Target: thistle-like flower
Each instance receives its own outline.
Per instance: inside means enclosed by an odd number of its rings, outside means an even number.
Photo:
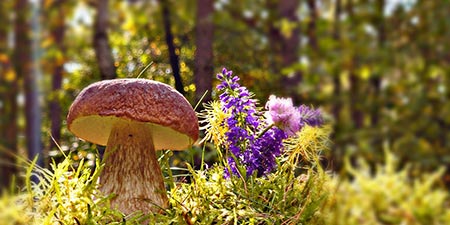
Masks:
[[[293,107],[292,99],[288,98],[279,98],[273,95],[271,95],[266,105],[267,112],[265,114],[267,122],[276,126],[284,131],[289,136],[293,136],[299,131],[306,125],[315,126],[319,126],[324,123],[321,114],[319,110],[315,110],[304,105],[297,107]]]
[[[284,131],[290,136],[294,136],[296,132],[300,130],[300,124],[299,122],[300,118],[300,114],[298,110],[293,106],[292,99],[288,98],[279,98],[271,95],[268,102],[266,104],[266,109],[269,110],[265,113],[266,119],[269,124],[273,124]]]

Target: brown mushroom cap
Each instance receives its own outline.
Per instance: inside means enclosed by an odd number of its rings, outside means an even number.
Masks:
[[[166,149],[177,150],[183,150],[197,140],[199,133],[198,120],[194,110],[188,101],[178,92],[170,86],[160,82],[143,79],[117,79],[113,80],[106,80],[94,83],[85,88],[77,97],[71,106],[67,117],[68,129],[77,136],[87,141],[101,145],[106,145],[112,127],[118,120],[122,120],[131,122],[144,123],[151,128],[155,147],[156,150]]]

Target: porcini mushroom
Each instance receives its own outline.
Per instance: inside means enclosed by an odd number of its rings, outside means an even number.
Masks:
[[[116,195],[111,201],[112,207],[116,208],[126,215],[139,211],[146,213],[159,211],[159,209],[168,207],[168,200],[161,170],[158,163],[155,150],[167,149],[174,150],[184,150],[198,139],[199,130],[198,120],[192,107],[182,95],[170,86],[160,82],[143,79],[117,79],[96,82],[83,89],[70,107],[67,119],[68,129],[80,138],[93,143],[106,146],[104,158],[105,165],[99,179],[100,189],[103,193]]]

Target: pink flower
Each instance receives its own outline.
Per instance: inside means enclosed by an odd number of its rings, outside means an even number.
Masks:
[[[271,95],[268,102],[267,102],[265,107],[268,111],[265,114],[268,123],[273,124],[284,131],[287,135],[291,136],[295,135],[296,132],[300,130],[300,123],[301,115],[297,108],[293,106],[292,98],[279,98],[273,95]]]

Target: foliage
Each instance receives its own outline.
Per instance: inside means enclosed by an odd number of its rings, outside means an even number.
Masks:
[[[224,168],[217,165],[205,171],[192,171],[192,183],[180,183],[175,189],[171,190],[171,203],[175,210],[176,217],[172,218],[173,222],[187,221],[188,225],[196,222],[203,224],[233,224],[237,223],[244,224],[278,224],[287,223],[302,224],[313,221],[315,213],[319,210],[322,203],[326,198],[328,193],[325,187],[327,175],[323,172],[311,170],[307,173],[300,176],[294,176],[293,172],[286,162],[285,167],[266,177],[252,178],[245,180],[235,176],[231,178],[224,178],[223,173]]]
[[[373,172],[365,160],[360,160],[357,167],[351,166],[349,161],[346,162],[346,170],[349,176],[348,178],[335,178],[330,182],[331,188],[336,190],[335,194],[331,197],[328,204],[322,213],[324,216],[324,223],[332,225],[373,224],[394,224],[417,225],[421,224],[442,225],[450,223],[450,212],[449,208],[450,200],[448,191],[437,187],[440,177],[444,171],[442,169],[432,173],[424,173],[420,178],[412,179],[411,175],[413,168],[409,166],[399,170],[398,165],[398,158],[392,153],[386,150],[385,155],[385,164],[378,166],[374,172]]]
[[[321,114],[319,110],[313,110],[306,106],[294,107],[291,99],[278,98],[274,96],[271,96],[265,107],[267,111],[263,114],[257,106],[257,102],[253,97],[253,93],[249,92],[246,87],[241,86],[238,82],[240,78],[224,68],[221,73],[217,74],[217,78],[221,81],[217,88],[220,101],[205,106],[206,110],[201,115],[204,119],[206,134],[205,141],[211,140],[217,149],[221,158],[226,160],[225,165],[227,166],[226,177],[233,175],[244,177],[244,179],[255,174],[259,176],[265,175],[271,172],[276,166],[275,159],[284,151],[283,140],[297,135],[296,133],[306,126],[320,126],[323,122]]]
[[[402,162],[415,161],[428,171],[450,162],[448,155],[450,121],[448,115],[450,111],[449,90],[449,43],[450,33],[448,16],[449,1],[342,1],[322,0],[317,2],[316,17],[306,2],[298,5],[299,20],[294,23],[279,15],[277,1],[261,0],[216,1],[214,7],[214,64],[216,68],[229,63],[241,74],[242,83],[249,87],[258,99],[266,99],[269,95],[284,92],[279,83],[280,78],[292,72],[302,73],[302,82],[293,95],[300,96],[303,104],[318,104],[334,118],[335,131],[333,139],[336,144],[330,155],[336,170],[341,169],[342,155],[364,156],[371,164],[382,160],[380,142],[389,141]],[[39,37],[41,42],[37,49],[42,75],[40,81],[44,109],[51,100],[59,100],[62,110],[60,117],[64,117],[70,104],[82,88],[100,78],[92,45],[92,26],[95,13],[92,1],[63,1],[46,0],[40,5],[42,21],[41,34],[32,36]],[[160,4],[156,1],[110,1],[109,36],[119,77],[136,77],[136,71],[154,62],[142,77],[173,84],[162,26]],[[180,67],[188,99],[192,101],[195,88],[194,79],[195,36],[193,31],[196,24],[194,1],[169,1],[174,37],[180,59]],[[8,38],[0,38],[0,72],[2,77],[0,106],[3,113],[0,121],[7,121],[8,102],[7,95],[13,93],[9,81],[19,78],[9,64],[14,63],[12,54],[14,46]],[[272,35],[281,29],[281,36],[289,36],[293,27],[301,27],[300,49],[295,55],[298,62],[288,66],[280,66],[282,55],[277,54]],[[2,37],[14,37],[14,3],[2,1]],[[61,90],[52,90],[52,68],[56,65],[62,65],[64,70],[63,86]],[[48,115],[44,112],[41,136],[45,147],[49,147],[51,139],[47,137],[50,127]],[[64,40],[60,43],[52,37],[52,30],[61,25],[66,29]],[[70,147],[74,141],[72,135],[62,126],[62,139],[60,145]],[[24,128],[23,113],[17,113],[19,130]],[[317,45],[310,44],[311,37],[316,37]],[[2,131],[7,129],[6,123],[1,123]],[[24,141],[20,141],[18,148],[22,147]],[[358,113],[362,118],[353,118]]]
[[[302,224],[311,222],[328,194],[326,186],[327,176],[319,164],[319,152],[328,148],[329,129],[325,127],[312,127],[305,122],[290,135],[282,135],[280,140],[264,137],[274,129],[285,132],[275,126],[284,124],[267,125],[260,120],[263,115],[255,106],[256,102],[246,88],[241,86],[237,83],[238,77],[232,76],[232,72],[225,69],[217,77],[222,81],[217,88],[220,92],[220,102],[214,102],[207,107],[203,115],[206,132],[206,140],[218,141],[213,143],[219,155],[219,163],[207,169],[196,171],[189,167],[192,178],[190,183],[177,183],[170,191],[172,210],[168,210],[168,216],[172,222],[177,223],[184,221],[189,224],[196,222],[203,224],[266,224],[278,224],[287,223]],[[303,113],[292,106],[293,112],[288,117]],[[293,123],[303,123],[299,115]],[[265,145],[259,147],[258,140],[263,140]],[[276,122],[275,116],[271,121]],[[287,126],[280,126],[283,130]],[[272,159],[276,165],[271,164]],[[281,142],[286,141],[286,146]]]
[[[173,154],[164,151],[159,159],[166,181],[170,206],[161,213],[143,214],[139,212],[126,216],[110,207],[109,200],[114,194],[106,196],[99,192],[97,181],[104,165],[97,159],[94,167],[68,154],[60,164],[53,161],[50,169],[37,168],[33,161],[26,172],[25,190],[13,195],[5,193],[0,200],[0,221],[7,221],[11,224],[280,224],[328,224],[332,225],[371,224],[425,224],[442,225],[450,222],[450,199],[447,192],[434,186],[444,170],[431,174],[426,174],[420,179],[412,179],[409,167],[399,171],[393,154],[387,152],[385,165],[379,166],[373,176],[369,165],[362,160],[360,168],[353,168],[348,161],[346,169],[351,178],[333,177],[325,172],[320,161],[322,152],[329,148],[330,125],[323,125],[318,112],[304,107],[294,107],[289,100],[270,97],[266,113],[262,113],[245,87],[239,86],[237,77],[231,77],[231,71],[223,70],[218,78],[223,80],[218,89],[228,86],[220,96],[220,101],[211,102],[202,115],[206,131],[206,141],[211,140],[220,160],[209,167],[203,160],[198,170],[187,164],[187,174],[173,174],[178,168],[171,167],[169,162]],[[245,157],[248,152],[253,158],[260,149],[253,146],[260,139],[264,140],[264,134],[275,128],[292,132],[283,136],[278,151],[268,147],[269,153],[253,163],[264,163],[264,157],[273,157],[276,166],[262,173],[248,171],[253,169]],[[235,124],[248,135],[258,134],[241,139],[232,139]],[[271,126],[261,121],[266,115],[270,118]],[[239,151],[235,153],[231,150],[232,146],[239,146]],[[262,123],[266,126],[260,126],[256,123]],[[182,179],[175,180],[175,176]]]
[[[224,224],[238,223],[245,224],[278,223],[306,223],[312,220],[327,196],[326,182],[328,178],[319,163],[319,153],[327,148],[329,131],[326,127],[312,127],[308,125],[308,120],[302,121],[299,115],[308,115],[304,108],[295,108],[290,104],[292,115],[298,115],[296,123],[302,123],[296,130],[289,130],[293,134],[281,136],[283,139],[275,140],[277,144],[266,149],[267,145],[254,148],[258,140],[267,139],[264,135],[272,129],[278,129],[281,133],[285,124],[277,122],[276,114],[271,114],[274,125],[265,127],[253,126],[264,115],[253,106],[242,104],[248,102],[255,104],[251,94],[237,84],[238,77],[231,77],[231,72],[224,69],[219,78],[224,80],[218,89],[227,84],[233,86],[221,95],[222,105],[216,105],[217,109],[212,110],[213,114],[205,113],[207,117],[217,118],[229,109],[228,116],[223,122],[228,121],[225,142],[215,146],[219,154],[219,163],[207,168],[202,161],[201,170],[194,170],[188,164],[191,182],[175,182],[165,152],[160,158],[169,188],[170,206],[163,214],[137,215],[130,218],[125,217],[114,210],[109,209],[108,199],[115,196],[104,196],[98,191],[97,182],[103,166],[98,161],[94,169],[84,162],[84,158],[76,162],[73,156],[67,156],[62,163],[53,162],[50,170],[36,168],[35,175],[40,178],[37,184],[31,185],[32,173],[28,172],[27,194],[22,195],[28,198],[25,204],[18,203],[18,209],[31,213],[28,223],[43,224],[59,223],[68,224],[72,223],[83,224],[102,224],[121,220],[130,223],[146,221],[165,224],[169,222],[177,223],[184,221],[189,224],[196,221],[205,224],[217,223]],[[254,143],[246,139],[230,139],[233,131],[230,120],[242,130],[255,132]],[[264,171],[248,172],[256,169],[251,166],[265,165],[267,157],[275,163]],[[207,126],[207,133],[223,127],[223,123],[214,123]],[[245,153],[250,153],[252,157],[261,157],[248,164],[245,157]],[[223,153],[234,146],[246,146],[237,152]],[[235,169],[231,175],[230,166],[238,167],[239,173]],[[235,121],[236,117],[242,117],[247,119]],[[262,151],[266,151],[264,155],[256,156]],[[286,141],[286,148],[280,141]],[[278,99],[274,99],[273,107]],[[13,197],[10,201],[17,201]],[[234,98],[238,96],[245,99]],[[77,162],[77,167],[72,166]],[[212,115],[216,112],[220,115]],[[265,142],[270,143],[271,139]]]
[[[416,161],[425,170],[433,170],[450,162],[448,157],[450,121],[447,116],[450,108],[449,93],[449,63],[447,53],[450,48],[446,41],[449,37],[447,14],[448,1],[409,1],[405,3],[392,3],[386,0],[383,6],[378,5],[381,1],[321,1],[314,21],[307,6],[303,4],[297,9],[300,19],[295,25],[300,26],[302,31],[300,51],[296,54],[300,62],[281,68],[281,55],[276,54],[275,43],[270,41],[275,29],[289,30],[292,25],[278,13],[273,1],[248,0],[238,1],[216,1],[214,16],[214,66],[233,65],[235,72],[241,74],[241,81],[261,101],[266,99],[272,94],[280,95],[284,89],[278,81],[286,74],[300,71],[303,75],[302,83],[290,97],[300,96],[302,101],[297,103],[318,105],[333,118],[335,131],[333,140],[336,144],[328,156],[333,162],[334,170],[342,169],[342,159],[344,155],[363,156],[371,163],[382,162],[382,141],[389,141],[393,152],[397,153],[402,164],[409,161]],[[114,51],[120,77],[135,77],[135,71],[153,62],[143,77],[157,80],[172,84],[161,18],[160,6],[157,2],[139,1],[126,1],[111,4],[111,45]],[[171,7],[172,28],[179,53],[183,80],[190,100],[195,89],[193,82],[195,39],[193,32],[195,25],[195,3],[169,1],[175,7]],[[79,69],[71,72],[66,85],[64,103],[66,109],[79,89],[99,78],[90,45],[85,41],[90,39],[89,26],[77,21],[69,26],[73,39],[68,47],[71,63],[77,64]],[[316,48],[309,44],[310,22],[315,22],[317,43]],[[336,20],[333,16],[337,7],[337,2],[341,4],[341,15]],[[362,118],[356,119],[354,114],[359,114]],[[83,32],[72,32],[82,28]]]
[[[108,208],[110,197],[101,195],[96,184],[102,167],[99,161],[94,169],[83,161],[76,161],[68,156],[60,163],[53,162],[50,169],[43,169],[30,164],[25,177],[26,185],[26,190],[19,192],[18,194],[12,195],[5,192],[0,203],[0,221],[11,224],[104,224],[115,221],[119,222],[123,216],[121,213]],[[79,163],[77,168],[72,167],[75,163]],[[40,180],[34,183],[36,177]]]
[[[333,121],[333,150],[325,153],[336,171],[349,172],[354,179],[332,179],[332,184],[338,191],[333,205],[327,213],[346,221],[356,217],[338,214],[359,211],[351,206],[355,201],[366,203],[384,200],[379,208],[402,212],[416,222],[423,222],[411,207],[426,208],[420,201],[405,197],[388,202],[388,194],[379,192],[392,187],[379,177],[385,177],[407,193],[415,193],[427,181],[426,176],[436,177],[441,174],[420,174],[449,164],[450,134],[450,75],[450,33],[448,15],[449,1],[347,1],[325,0],[317,1],[316,16],[305,0],[296,10],[299,20],[293,23],[281,16],[275,0],[214,1],[214,67],[232,64],[241,79],[258,100],[267,99],[268,95],[283,93],[283,87],[276,81],[292,72],[302,73],[302,82],[293,94],[301,97],[301,103],[320,105],[326,117]],[[92,45],[93,1],[64,1],[60,7],[52,7],[58,1],[44,0],[41,8],[42,23],[41,44],[37,46],[42,72],[40,83],[44,105],[57,98],[62,107],[61,117],[65,116],[70,104],[81,89],[100,78]],[[120,77],[137,77],[135,71],[153,63],[142,77],[173,84],[162,26],[160,4],[156,1],[131,0],[127,1],[110,1],[110,42]],[[191,1],[169,1],[175,41],[185,88],[189,101],[195,90],[194,79],[195,4]],[[43,196],[47,188],[55,194],[58,186],[47,184],[15,193],[4,193],[0,201],[0,220],[28,224],[34,221],[35,212],[44,217],[50,212],[35,211],[37,202],[30,202],[31,196]],[[0,121],[8,121],[6,114],[10,100],[6,97],[14,92],[10,81],[24,82],[11,67],[14,45],[9,38],[0,38],[1,53],[0,78]],[[375,177],[364,165],[365,176],[342,163],[344,156],[350,155],[352,160],[363,157],[370,166],[382,162],[381,145],[386,141],[398,158],[399,168],[414,161],[414,169],[387,173],[377,172]],[[96,150],[94,146],[78,140],[62,126],[61,150],[72,157],[72,163],[86,169],[87,158]],[[301,27],[300,49],[295,55],[298,62],[288,66],[280,65],[281,57],[272,36],[281,30],[280,38],[290,35],[293,27]],[[14,37],[14,9],[12,1],[0,1],[4,6],[0,17],[2,37]],[[192,183],[212,182],[225,164],[221,161],[206,170],[190,170]],[[214,128],[211,143],[223,143],[226,130],[219,129],[226,114],[220,110],[219,102],[214,102],[211,106],[218,118],[209,121]],[[198,162],[199,155],[205,154],[205,166],[217,162],[215,145],[205,143],[207,150],[203,152],[197,147],[188,154]],[[63,89],[51,91],[52,65],[62,64],[64,69]],[[21,132],[25,128],[22,93],[18,95],[18,122],[19,150],[23,148],[25,141]],[[64,43],[57,43],[51,37],[51,30],[62,21],[67,31]],[[45,146],[49,146],[49,117],[44,113],[41,136]],[[165,215],[176,215],[181,220],[195,217],[178,205]],[[309,139],[283,141],[289,150]],[[425,199],[443,191],[434,189],[430,186],[423,195]],[[185,153],[177,154],[169,160],[178,166]],[[320,174],[319,170],[297,169],[295,173]],[[54,163],[51,172],[42,173],[49,177],[60,170]],[[196,189],[188,183],[174,183],[173,186]],[[247,179],[253,182],[274,178],[270,176]],[[361,213],[376,214],[368,205]],[[9,131],[8,123],[1,123],[0,130]],[[74,173],[70,166],[65,165],[63,172]],[[238,179],[235,183],[239,187],[247,184]],[[448,166],[444,179],[450,183]],[[45,149],[52,153],[60,153],[59,149]],[[315,35],[318,45],[309,44]],[[437,221],[445,215],[432,214]],[[310,148],[304,156],[311,155],[315,148]],[[373,195],[384,196],[384,199],[374,199]],[[64,20],[58,15],[59,9],[65,16]],[[448,209],[447,205],[432,212]],[[443,201],[443,193],[435,202]],[[389,203],[395,203],[393,207],[383,207]],[[199,168],[199,163],[192,163],[192,167]],[[94,207],[102,208],[106,201]],[[9,140],[0,137],[2,144]],[[163,221],[159,215],[154,221]],[[337,199],[344,199],[341,206]],[[177,192],[177,196],[188,196]],[[89,172],[96,173],[97,167]],[[194,199],[188,202],[202,202]],[[83,214],[75,214],[83,219]],[[302,159],[311,162],[311,158]],[[301,133],[311,128],[307,127]]]
[[[442,171],[425,175],[420,179],[410,179],[411,166],[398,171],[396,158],[390,153],[386,152],[386,163],[379,166],[374,174],[366,162],[360,161],[360,167],[345,167],[352,178],[332,177],[323,170],[318,163],[318,153],[328,147],[329,127],[316,127],[306,126],[295,139],[290,139],[286,141],[288,151],[278,158],[279,169],[264,177],[252,177],[246,180],[236,176],[224,177],[224,165],[216,164],[209,168],[204,163],[198,171],[189,167],[189,172],[179,181],[167,178],[170,187],[168,191],[171,206],[162,214],[137,215],[126,216],[108,207],[108,196],[103,196],[98,192],[96,180],[102,168],[98,160],[95,169],[82,162],[76,171],[71,165],[75,162],[69,156],[60,164],[52,164],[53,170],[33,169],[41,177],[40,184],[31,184],[33,164],[30,165],[26,173],[27,189],[23,192],[12,194],[4,193],[0,199],[0,220],[4,225],[13,224],[141,224],[143,220],[151,224],[327,224],[331,225],[346,224],[405,224],[409,225],[422,224],[445,225],[450,221],[449,198],[448,192],[435,186]],[[177,169],[167,167],[170,155],[163,155],[159,160],[166,175]]]
[[[170,206],[164,214],[136,215],[129,217],[124,217],[121,213],[109,208],[108,200],[111,196],[104,196],[99,193],[96,181],[102,168],[99,161],[94,169],[81,161],[76,171],[71,165],[75,162],[71,157],[67,157],[60,164],[52,163],[52,170],[36,169],[35,174],[40,176],[40,183],[31,185],[28,191],[14,195],[4,195],[0,202],[0,221],[11,221],[11,224],[108,224],[137,224],[145,220],[152,224],[178,224],[183,223],[192,224],[196,223],[205,224],[217,223],[222,224],[258,224],[303,223],[314,220],[314,216],[328,195],[326,184],[329,176],[317,165],[317,151],[322,150],[327,146],[328,129],[308,127],[300,134],[305,145],[295,145],[279,159],[280,168],[266,177],[253,177],[247,180],[234,176],[228,179],[224,177],[224,166],[217,164],[210,168],[205,168],[201,170],[194,170],[189,166],[189,172],[190,182],[176,182],[172,184],[173,188],[169,190]],[[295,169],[300,165],[308,172],[297,174]],[[297,164],[299,159],[311,158],[310,161],[304,160],[302,164]],[[25,180],[31,183],[31,172]],[[174,168],[163,167],[165,173]]]

